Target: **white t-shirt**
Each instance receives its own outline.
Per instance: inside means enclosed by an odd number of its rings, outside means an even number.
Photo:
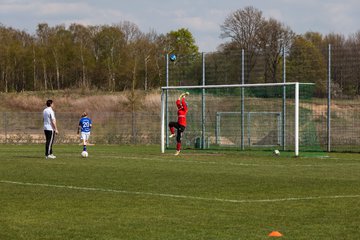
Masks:
[[[45,108],[43,112],[44,126],[44,130],[47,130],[54,131],[52,123],[52,120],[55,120],[55,114],[52,108],[50,107],[46,107],[48,108]]]

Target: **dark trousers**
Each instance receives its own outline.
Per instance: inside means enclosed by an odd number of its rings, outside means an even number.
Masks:
[[[181,140],[182,132],[186,131],[185,130],[185,126],[181,125],[177,122],[170,122],[169,125],[170,129],[172,128],[176,128],[177,130],[177,134],[176,139],[178,143],[181,143]]]
[[[55,131],[48,130],[44,130],[45,135],[46,139],[45,152],[45,156],[51,155],[52,153],[52,146],[54,142],[55,136]]]

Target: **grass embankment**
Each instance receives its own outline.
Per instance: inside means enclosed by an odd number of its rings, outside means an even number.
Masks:
[[[0,93],[0,112],[40,112],[44,109],[46,100],[49,99],[53,99],[54,101],[56,111],[61,112],[80,112],[84,111],[93,112],[124,112],[131,111],[132,107],[131,97],[131,93],[127,91],[111,93],[112,92],[98,91],[72,90],[64,90],[60,91],[43,91],[33,92],[11,93]],[[140,111],[144,109],[152,109],[156,106],[160,107],[160,96],[159,92],[154,90],[149,92],[139,91],[136,92],[134,101],[136,110]]]

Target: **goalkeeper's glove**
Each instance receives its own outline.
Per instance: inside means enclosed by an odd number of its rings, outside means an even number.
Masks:
[[[182,98],[189,95],[189,92],[186,92],[182,93],[179,97],[180,100]]]

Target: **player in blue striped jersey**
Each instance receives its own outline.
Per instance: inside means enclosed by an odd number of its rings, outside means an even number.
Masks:
[[[92,122],[87,113],[85,112],[84,111],[79,122],[78,131],[77,130],[78,135],[80,132],[80,139],[82,140],[83,146],[83,151],[87,151],[87,146],[90,135],[91,130],[92,126]]]

